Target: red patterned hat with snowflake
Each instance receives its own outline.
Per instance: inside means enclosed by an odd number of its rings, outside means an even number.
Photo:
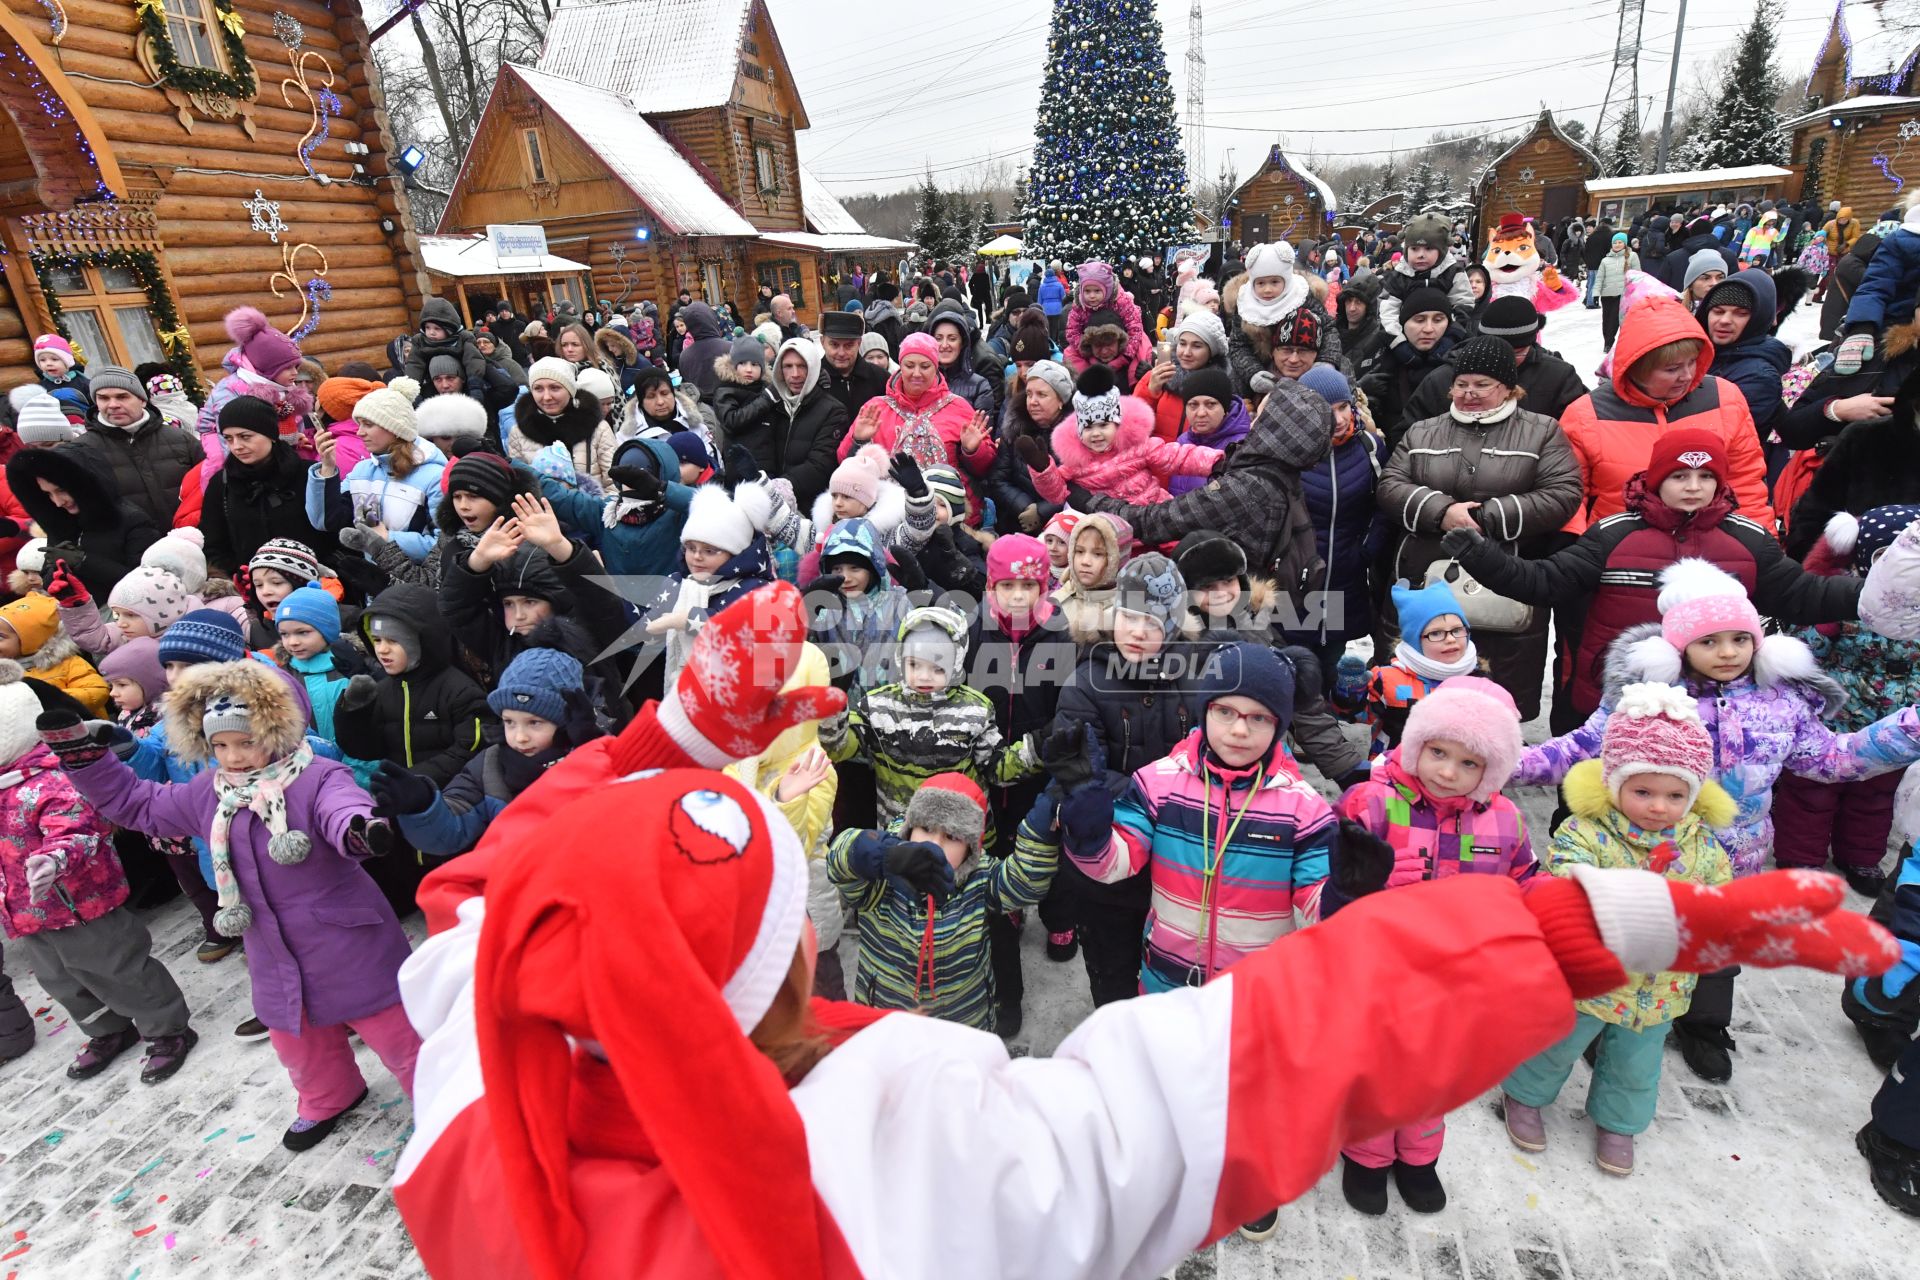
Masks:
[[[1677,777],[1689,784],[1688,805],[1690,809],[1705,782],[1713,777],[1713,744],[1692,697],[1670,685],[1650,682],[1629,685],[1621,692],[1604,729],[1601,759],[1605,786],[1617,804],[1623,784],[1636,775],[1663,774]]]

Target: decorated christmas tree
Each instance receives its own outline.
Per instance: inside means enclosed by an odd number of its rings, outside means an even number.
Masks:
[[[1023,220],[1026,246],[1036,255],[1066,259],[1097,257],[1111,262],[1160,251],[1193,238],[1192,206],[1159,24],[1152,0],[1055,0]]]

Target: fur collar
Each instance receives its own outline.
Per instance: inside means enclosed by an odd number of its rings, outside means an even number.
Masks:
[[[1080,472],[1103,463],[1112,463],[1137,450],[1152,434],[1155,424],[1155,411],[1139,398],[1123,394],[1120,399],[1121,416],[1111,448],[1105,454],[1094,454],[1079,440],[1077,415],[1070,412],[1052,429],[1050,440],[1055,455],[1064,468]]]
[[[1660,624],[1651,621],[1626,628],[1610,645],[1603,664],[1604,704],[1611,707],[1627,684],[1648,681],[1686,687],[1681,656],[1663,637]],[[1790,687],[1806,697],[1823,717],[1844,706],[1846,694],[1839,684],[1821,670],[1809,647],[1795,637],[1777,634],[1769,636],[1756,650],[1751,674],[1758,688]]]
[[[904,524],[907,513],[907,498],[904,490],[892,480],[881,480],[875,505],[865,515],[883,546],[894,532]],[[816,538],[824,541],[828,531],[835,523],[831,510],[831,493],[823,491],[815,500],[810,514]]]
[[[202,726],[208,704],[217,696],[232,695],[249,705],[254,738],[276,761],[292,753],[304,741],[306,718],[280,669],[250,657],[232,662],[198,664],[172,679],[163,712],[169,750],[186,762],[210,760],[213,755]]]
[[[30,672],[51,670],[72,658],[83,655],[62,624],[56,626],[54,633],[32,654],[23,656],[19,661],[24,669]]]
[[[1602,820],[1618,811],[1605,784],[1603,761],[1591,758],[1573,765],[1562,782],[1569,809],[1577,816],[1591,820]],[[1727,791],[1716,780],[1708,779],[1703,782],[1688,816],[1676,825],[1676,836],[1685,836],[1689,825],[1696,821],[1708,827],[1723,829],[1732,825],[1737,815],[1737,805]],[[1627,821],[1622,813],[1618,818],[1623,823]]]

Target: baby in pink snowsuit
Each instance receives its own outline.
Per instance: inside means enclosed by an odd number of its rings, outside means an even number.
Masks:
[[[1089,361],[1080,349],[1082,337],[1093,316],[1103,310],[1111,310],[1119,316],[1126,329],[1127,342],[1121,354],[1127,367],[1134,368],[1151,363],[1153,351],[1135,298],[1119,287],[1113,268],[1095,259],[1077,267],[1077,296],[1067,315],[1064,358],[1077,376],[1089,367]]]
[[[1120,394],[1110,369],[1096,364],[1080,375],[1072,401],[1074,411],[1052,429],[1051,446],[1058,463],[1049,460],[1037,439],[1024,434],[1016,444],[1033,477],[1036,492],[1048,503],[1066,504],[1071,481],[1095,493],[1135,505],[1163,502],[1170,497],[1164,483],[1173,475],[1207,477],[1224,456],[1220,450],[1155,437],[1155,412],[1144,400]]]

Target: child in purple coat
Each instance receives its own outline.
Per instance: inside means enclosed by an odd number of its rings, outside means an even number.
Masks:
[[[348,1041],[349,1027],[376,1053],[410,1096],[419,1040],[400,1003],[397,972],[411,950],[396,916],[360,863],[393,847],[392,831],[344,764],[316,757],[306,739],[304,715],[280,673],[263,663],[245,660],[193,666],[174,677],[164,713],[169,748],[181,756],[215,763],[181,784],[143,781],[67,715],[42,717],[42,733],[61,754],[76,787],[109,821],[157,837],[204,836],[212,848],[219,931],[244,939],[254,1007],[298,1093],[297,1117],[283,1137],[285,1147],[300,1152],[318,1144],[368,1092]]]

